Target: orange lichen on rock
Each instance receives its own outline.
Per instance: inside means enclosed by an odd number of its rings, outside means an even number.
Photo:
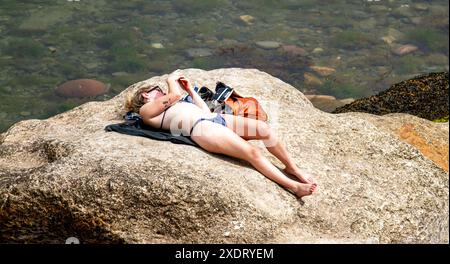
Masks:
[[[398,136],[403,140],[408,143],[412,145],[420,151],[423,155],[427,157],[444,170],[448,172],[449,170],[449,148],[448,144],[443,144],[440,142],[429,142],[416,131],[415,130],[415,125],[408,123],[403,125],[396,131]]]

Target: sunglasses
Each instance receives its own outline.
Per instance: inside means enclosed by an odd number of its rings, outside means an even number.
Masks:
[[[148,89],[147,93],[153,92],[151,91],[157,90],[161,92],[161,93],[165,93],[164,92],[159,86],[154,86],[156,87],[152,87],[149,91]]]
[[[153,87],[149,90],[146,92],[149,96],[149,99],[155,99],[157,95],[157,93],[152,94],[153,90],[154,92],[155,90],[160,92],[160,93],[165,95],[166,93],[158,86],[154,86],[156,87]]]

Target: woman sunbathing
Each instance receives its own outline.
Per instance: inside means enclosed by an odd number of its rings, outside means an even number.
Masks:
[[[313,179],[305,177],[301,171],[296,165],[284,147],[268,124],[262,121],[244,117],[226,114],[211,113],[210,109],[202,99],[194,90],[188,79],[182,75],[181,71],[177,70],[169,75],[166,81],[168,86],[167,94],[157,86],[139,88],[126,102],[128,110],[139,113],[146,124],[152,127],[169,130],[173,133],[181,133],[188,136],[202,148],[209,152],[223,154],[245,160],[253,166],[264,175],[294,193],[299,197],[312,194],[317,186]],[[299,181],[292,180],[284,174],[266,158],[262,154],[261,149],[245,141],[256,139],[262,140],[269,152],[278,158],[286,167],[283,171],[288,174],[295,176]],[[181,96],[181,89],[185,89],[192,98],[193,103],[180,100]],[[185,83],[185,88],[180,86],[180,82]]]

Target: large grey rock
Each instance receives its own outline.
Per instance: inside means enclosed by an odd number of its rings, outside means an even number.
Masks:
[[[364,117],[377,118],[371,114],[359,113],[328,114],[315,108],[302,93],[283,81],[257,70],[235,68],[206,71],[194,69],[185,70],[186,75],[200,84],[212,87],[220,80],[246,94],[259,98],[271,116],[271,123],[299,166],[313,174],[320,185],[317,193],[301,200],[266,178],[245,162],[219,155],[211,154],[194,147],[103,131],[105,125],[120,122],[125,93],[145,83],[156,83],[164,87],[166,76],[156,77],[134,85],[109,101],[88,103],[48,119],[20,121],[0,136],[0,242],[52,242],[63,243],[69,237],[77,237],[83,243],[95,242],[156,243],[166,242],[231,243],[275,242],[282,243],[448,243],[448,174],[413,147],[388,131],[380,129]],[[282,164],[265,151],[265,155],[281,168]],[[259,141],[250,142],[262,146]]]
[[[363,114],[365,120],[370,122],[380,129],[389,132],[418,149],[423,155],[433,161],[437,165],[448,172],[449,170],[449,122],[432,122],[412,115],[401,113],[393,113],[382,116],[368,115]],[[360,116],[360,113],[352,113],[352,115]]]

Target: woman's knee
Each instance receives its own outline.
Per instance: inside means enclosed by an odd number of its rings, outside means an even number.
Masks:
[[[257,160],[261,158],[262,157],[262,153],[261,149],[256,146],[250,145],[248,148],[246,155],[248,160]]]
[[[272,129],[269,124],[265,123],[267,122],[260,121],[258,120],[257,128],[258,134],[261,138],[268,138],[270,137],[272,133]]]

